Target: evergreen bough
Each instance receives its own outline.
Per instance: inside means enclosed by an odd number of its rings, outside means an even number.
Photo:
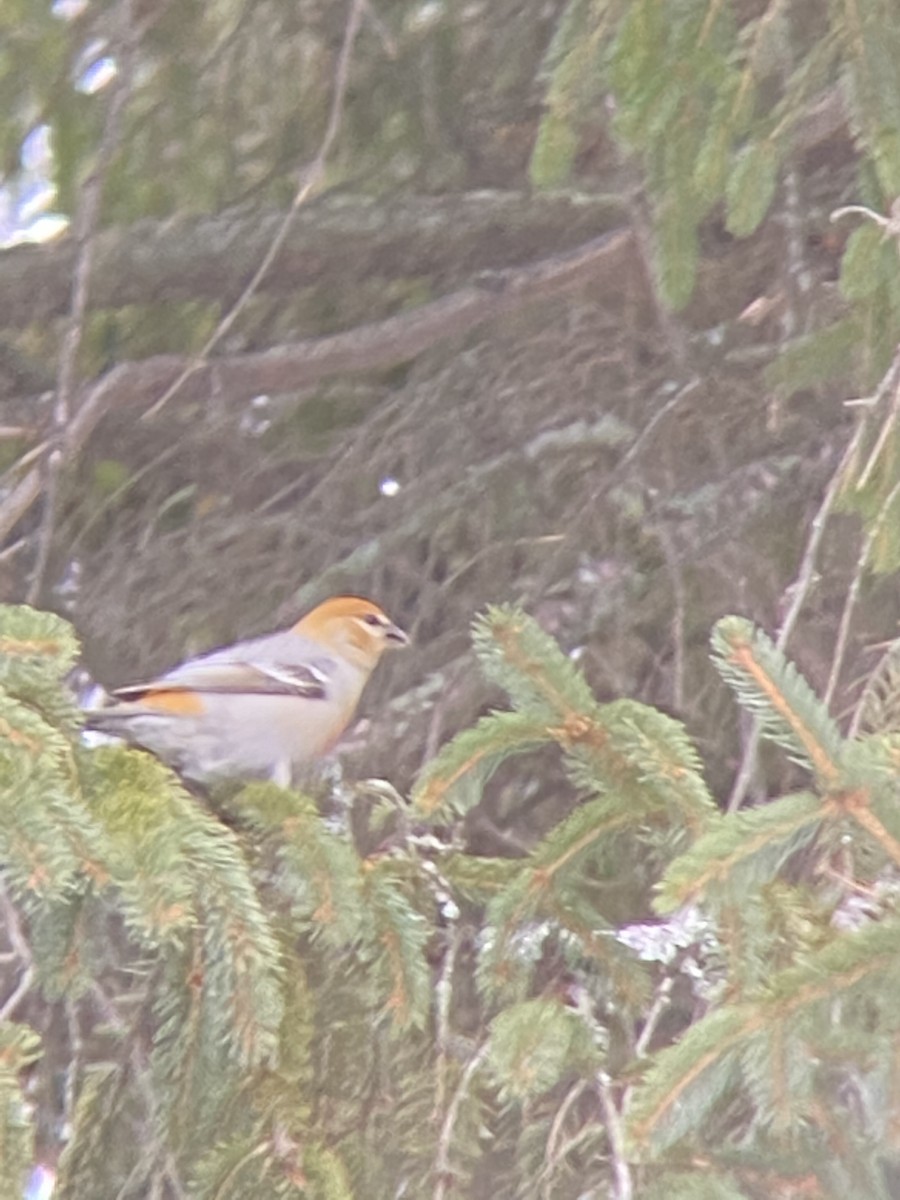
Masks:
[[[7,970],[0,999],[0,1186],[17,1196],[31,1163],[61,1143],[60,1196],[324,1197],[452,1196],[575,1197],[587,1194],[745,1199],[797,1195],[889,1197],[899,1108],[894,1081],[898,1044],[900,820],[897,815],[898,736],[869,715],[865,734],[847,739],[798,672],[763,634],[738,617],[721,620],[713,633],[714,662],[741,704],[804,777],[796,790],[755,809],[724,816],[708,793],[694,748],[679,722],[633,700],[599,705],[576,666],[530,618],[514,608],[491,608],[475,625],[475,649],[486,675],[505,690],[512,705],[459,734],[420,774],[411,811],[364,856],[340,821],[323,819],[311,798],[261,783],[209,803],[187,793],[174,775],[141,751],[82,745],[78,715],[63,684],[78,648],[64,620],[25,608],[0,608],[0,820]],[[461,829],[500,765],[514,759],[524,777],[535,749],[558,753],[569,782],[568,812],[520,858],[476,857],[462,849]]]

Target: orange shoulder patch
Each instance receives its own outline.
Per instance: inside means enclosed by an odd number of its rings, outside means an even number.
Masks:
[[[165,689],[152,689],[140,696],[137,702],[149,708],[159,711],[180,715],[200,715],[206,710],[201,696],[197,693],[189,690]]]

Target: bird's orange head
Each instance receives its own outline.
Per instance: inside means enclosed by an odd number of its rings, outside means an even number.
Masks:
[[[409,642],[408,635],[394,623],[377,604],[365,598],[354,596],[335,596],[321,603],[294,625],[294,632],[319,642],[328,648],[341,653],[361,667],[371,670],[386,650],[406,646]]]

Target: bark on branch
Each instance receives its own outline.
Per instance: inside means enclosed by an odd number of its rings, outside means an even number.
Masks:
[[[623,202],[609,197],[492,192],[370,200],[342,194],[327,195],[297,211],[287,237],[261,286],[265,293],[282,295],[326,281],[346,287],[361,279],[427,276],[440,288],[454,287],[478,270],[505,268],[545,253],[566,251],[623,223]],[[285,217],[283,211],[233,210],[210,216],[141,221],[125,229],[110,229],[96,238],[90,300],[93,308],[192,300],[234,301],[257,267]],[[20,246],[0,252],[0,327],[14,329],[62,315],[67,307],[76,249],[69,238],[43,246]]]
[[[262,284],[264,292],[281,295],[326,281],[337,285],[379,276],[390,279],[427,275],[439,288],[449,289],[469,278],[475,270],[507,268],[542,253],[555,254],[577,246],[623,223],[625,215],[622,197],[588,195],[487,191],[444,196],[365,199],[344,193],[331,193],[297,211],[290,233]],[[116,308],[124,305],[206,299],[233,302],[253,274],[285,217],[282,210],[236,209],[213,215],[142,221],[129,227],[108,230],[96,240],[91,302],[94,308]],[[67,239],[45,246],[20,246],[0,252],[0,328],[15,329],[65,313],[76,250]],[[833,138],[848,136],[842,92],[836,86],[821,93],[809,106],[793,132],[795,149],[802,154]]]
[[[527,267],[481,274],[476,283],[410,312],[335,335],[280,345],[268,351],[215,358],[199,364],[184,381],[176,397],[181,400],[204,399],[214,386],[218,400],[235,403],[266,393],[283,393],[300,389],[334,373],[385,368],[412,358],[446,338],[465,333],[486,320],[503,316],[531,303],[602,278],[613,294],[621,291],[623,278],[636,262],[632,233],[621,229],[591,240],[574,251],[543,259]],[[152,404],[191,363],[181,356],[162,356],[122,364],[85,388],[67,432],[65,455],[68,462],[77,456],[103,415],[115,406],[145,408]],[[33,466],[0,504],[0,540],[6,537],[41,494],[42,471]]]

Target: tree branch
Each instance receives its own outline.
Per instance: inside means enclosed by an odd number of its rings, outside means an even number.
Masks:
[[[293,215],[288,233],[259,290],[281,296],[323,282],[348,284],[366,278],[436,277],[444,288],[456,286],[477,270],[503,268],[529,259],[538,245],[550,253],[562,252],[623,223],[626,215],[622,199],[614,196],[490,191],[431,197],[360,198],[340,191],[324,195]],[[204,299],[235,303],[284,223],[285,210],[260,211],[243,207],[212,215],[142,220],[126,228],[110,229],[96,238],[90,304],[95,308]],[[0,328],[18,329],[65,314],[77,250],[72,238],[45,245],[14,247],[0,252]],[[797,153],[804,153],[832,139],[847,137],[846,115],[840,88],[827,89],[811,105],[792,133]]]
[[[481,285],[467,287],[415,310],[339,334],[282,345],[267,351],[215,358],[199,366],[178,391],[181,401],[203,400],[213,387],[226,402],[239,403],[261,394],[291,392],[339,372],[382,369],[413,358],[448,337],[462,335],[487,320],[507,315],[529,304],[570,290],[596,278],[600,271],[620,289],[622,274],[631,257],[631,233],[621,229],[589,242],[572,252],[539,261],[529,266],[484,276]],[[84,390],[83,399],[69,425],[64,450],[68,461],[84,446],[102,416],[114,407],[151,405],[184,370],[188,360],[175,355],[155,357],[117,367]],[[0,540],[6,537],[35,502],[41,491],[41,469],[33,466],[0,504]]]
[[[611,197],[487,191],[446,196],[393,198],[388,202],[339,193],[325,194],[292,214],[286,236],[258,289],[276,297],[324,283],[348,286],[361,279],[429,276],[447,288],[469,279],[476,270],[505,268],[532,258],[537,246],[550,254],[568,250],[623,223],[626,215],[622,201]],[[101,233],[95,241],[90,303],[94,309],[205,299],[230,305],[239,298],[284,224],[286,211],[240,209],[209,216],[149,220]],[[0,252],[0,328],[17,329],[65,314],[77,253],[73,238],[39,246],[18,246]]]
[[[55,447],[42,461],[46,474],[42,520],[35,566],[27,597],[29,603],[38,604],[49,562],[55,526],[60,474],[64,465],[64,448],[77,385],[77,363],[88,311],[89,288],[93,264],[94,239],[100,214],[104,184],[108,170],[121,142],[126,104],[131,94],[136,43],[131,0],[121,0],[113,19],[119,27],[114,52],[118,63],[117,76],[110,90],[102,136],[94,165],[81,187],[74,224],[75,260],[71,283],[68,327],[64,336],[58,365],[53,415]]]
[[[326,129],[313,162],[303,171],[290,209],[283,219],[249,281],[238,298],[221,320],[199,354],[199,360],[205,361],[231,328],[256,292],[277,259],[287,238],[295,216],[324,177],[328,156],[338,135],[342,118],[353,47],[362,18],[363,0],[351,0],[345,27],[343,40],[336,66],[332,100]],[[154,417],[180,389],[189,376],[199,369],[199,363],[195,362],[188,365],[146,414],[145,418]]]

